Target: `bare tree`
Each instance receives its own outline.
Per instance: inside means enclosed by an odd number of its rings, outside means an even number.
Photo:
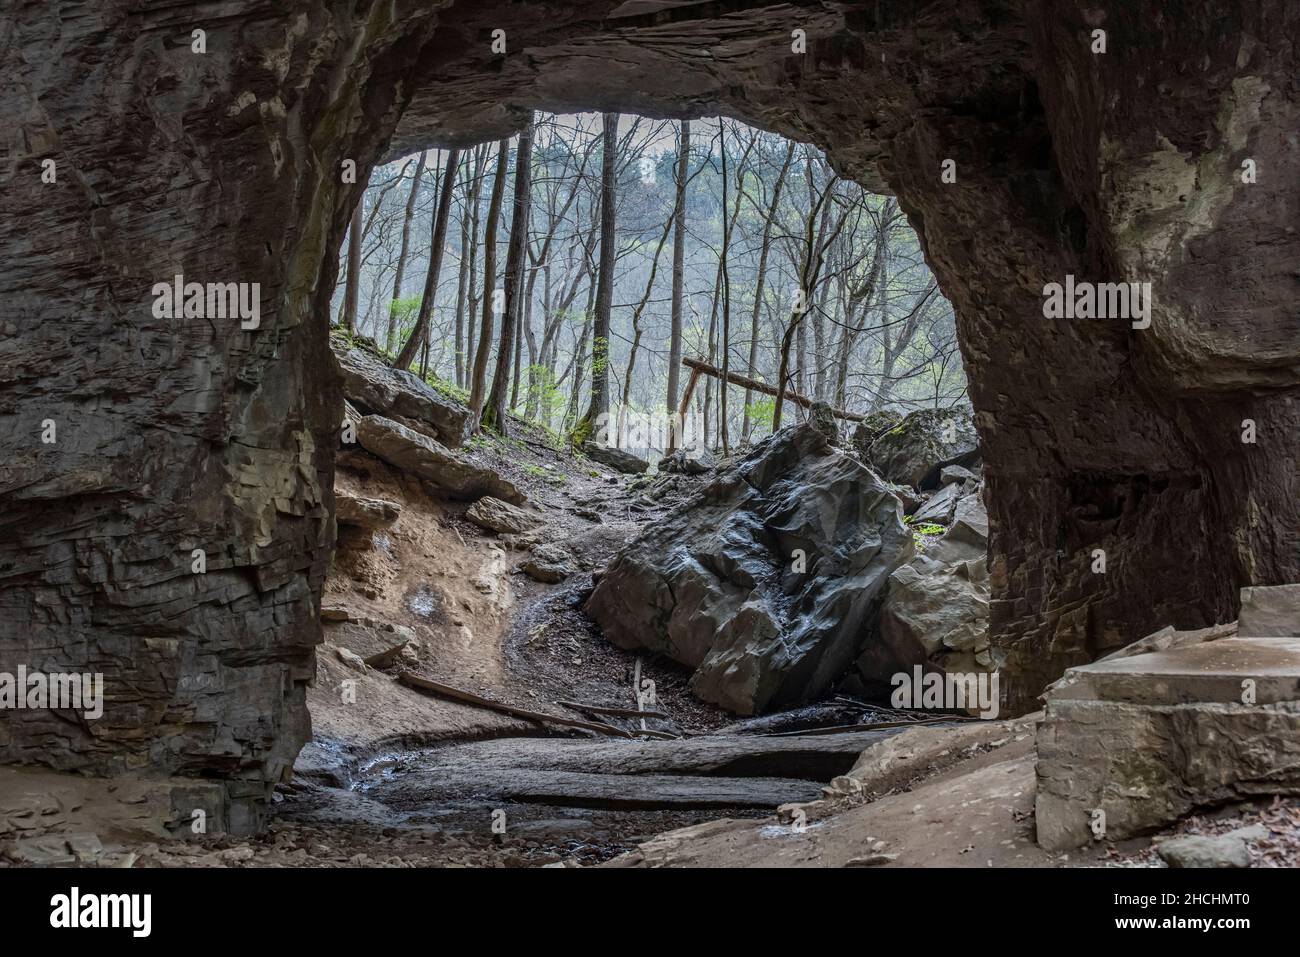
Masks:
[[[469,407],[475,418],[474,430],[478,431],[478,417],[481,413],[485,389],[486,370],[492,341],[495,273],[496,253],[496,234],[508,163],[508,138],[500,140],[498,148],[498,163],[491,196],[485,229],[484,248],[484,278],[481,328],[474,360]]]
[[[398,308],[397,303],[402,297],[402,288],[409,247],[410,230],[420,188],[420,184],[427,158],[427,150],[420,153],[410,191],[405,205],[401,235],[400,250],[394,277],[392,299],[388,313],[388,318],[383,346],[386,351],[391,352],[394,346]]]
[[[360,285],[360,278],[363,210],[365,195],[364,191],[358,194],[350,224],[347,256],[348,272],[346,291],[341,325],[349,334],[356,331],[357,308]]]
[[[426,343],[429,321],[436,296],[437,285],[446,237],[448,220],[460,152],[459,148],[448,151],[445,165],[441,191],[435,218],[427,273],[415,328],[395,360],[394,367],[401,369],[407,369],[417,353]]]
[[[667,393],[667,410],[670,415],[676,413],[678,406],[679,379],[682,356],[682,312],[684,281],[684,258],[686,242],[686,219],[687,175],[689,164],[690,134],[690,120],[683,120],[680,125],[678,152],[675,180],[676,187],[673,213],[674,233],[670,340],[669,347]]]
[[[601,241],[593,329],[591,395],[587,415],[576,431],[590,433],[602,415],[607,416],[609,407],[608,396],[609,374],[608,363],[616,249],[615,242],[617,141],[616,137],[619,113],[604,113],[602,120]]]
[[[776,219],[783,187],[794,156],[795,143],[791,140],[787,145],[786,155],[772,191],[771,201],[763,218],[764,223],[755,286],[747,366],[747,376],[755,379],[758,352],[760,311],[763,300],[773,227]],[[752,393],[747,388],[745,395],[742,429],[742,440],[747,443],[751,436],[752,425],[751,414]]]
[[[505,269],[505,295],[502,328],[496,368],[483,419],[484,425],[504,436],[508,433],[506,396],[512,363],[512,354],[517,347],[517,331],[522,313],[522,273],[527,243],[531,192],[531,162],[533,139],[533,121],[531,116],[520,134],[516,154],[516,172],[511,231]]]

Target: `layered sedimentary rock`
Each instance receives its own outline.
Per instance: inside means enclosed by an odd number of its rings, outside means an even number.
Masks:
[[[469,457],[453,453],[433,438],[380,415],[368,415],[356,424],[356,439],[361,448],[403,472],[420,479],[452,498],[474,500],[484,496],[491,496],[511,504],[521,504],[526,498],[512,483],[490,468],[476,463]]]
[[[332,545],[332,459],[343,411],[326,335],[338,244],[372,165],[423,146],[473,143],[512,132],[528,109],[617,109],[675,116],[730,115],[824,146],[843,174],[897,194],[956,313],[989,486],[992,635],[1008,655],[1003,688],[1022,709],[1060,672],[1167,623],[1190,629],[1234,617],[1237,586],[1300,580],[1300,507],[1295,467],[1300,421],[1295,262],[1300,261],[1300,110],[1294,6],[1280,0],[1227,8],[1210,0],[1091,5],[1065,0],[942,0],[918,5],[623,2],[619,0],[358,3],[227,1],[217,17],[206,4],[16,3],[0,20],[0,459],[0,665],[102,670],[117,698],[94,730],[37,713],[0,725],[0,758],[98,772],[137,768],[226,778],[232,807],[248,809],[288,765],[308,730],[302,695],[319,637],[318,600]],[[1150,282],[1151,321],[1044,319],[1042,288],[1065,279]],[[255,283],[261,321],[159,319],[150,290],[180,274],[193,281]],[[207,552],[207,574],[192,572],[194,549]],[[807,52],[792,52],[792,30],[806,31]],[[493,30],[505,30],[506,53],[493,49]]]
[[[358,348],[335,352],[343,379],[344,396],[361,411],[386,416],[428,434],[450,450],[458,449],[469,432],[472,416],[465,404],[447,399],[409,371],[389,368],[378,356]]]
[[[1120,840],[1165,826],[1193,810],[1269,794],[1300,792],[1300,639],[1227,637],[1112,659],[1072,669],[1050,691],[1037,739],[1036,827],[1038,843],[1049,850],[1069,849],[1096,839]]]
[[[609,639],[622,648],[656,650],[695,668],[690,687],[697,696],[743,715],[813,701],[845,672],[862,647],[870,617],[893,570],[913,554],[911,536],[903,524],[900,503],[874,473],[834,446],[811,422],[772,435],[734,465],[719,472],[699,493],[630,542],[603,574],[585,607]]]

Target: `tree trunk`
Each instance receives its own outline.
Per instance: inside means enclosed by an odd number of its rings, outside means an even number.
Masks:
[[[781,427],[784,390],[788,387],[790,351],[792,343],[802,326],[802,320],[807,311],[811,294],[821,267],[821,255],[814,229],[822,207],[827,201],[833,190],[835,179],[833,175],[807,216],[805,226],[805,253],[800,273],[799,300],[796,304],[782,339],[776,386],[782,393],[776,398],[772,429],[774,433]]]
[[[683,120],[680,125],[675,201],[673,215],[674,233],[671,311],[671,323],[666,404],[670,416],[676,414],[678,407],[679,374],[682,355],[682,344],[685,232],[686,190],[689,161],[690,120]],[[669,449],[674,448],[674,443],[670,442]]]
[[[475,291],[477,271],[477,255],[479,242],[480,204],[482,189],[482,176],[489,149],[489,144],[482,144],[475,152],[475,162],[471,204],[471,221],[469,251],[467,311],[465,349],[465,361],[466,365],[465,380],[461,387],[468,389],[471,376],[468,366],[476,355],[475,342],[475,334],[476,328],[474,319],[477,314],[480,298]]]
[[[751,332],[747,368],[749,378],[755,378],[759,337],[759,326],[760,312],[765,286],[768,259],[770,251],[772,227],[777,214],[781,192],[793,158],[795,147],[794,141],[789,141],[784,162],[775,184],[769,210],[764,223],[751,322]],[[747,389],[745,393],[744,412],[742,428],[742,441],[748,442],[751,436],[752,426],[750,415],[752,391]]]
[[[418,316],[415,328],[393,364],[398,369],[407,369],[426,338],[435,297],[446,236],[448,220],[460,151],[452,148],[448,153],[434,226],[427,273]]]
[[[349,233],[347,261],[348,275],[341,326],[349,333],[355,332],[359,291],[359,281],[364,195],[364,189],[358,197],[353,211]]]
[[[470,393],[470,408],[475,417],[473,429],[476,433],[479,429],[478,418],[482,411],[487,363],[492,342],[495,270],[496,258],[496,234],[508,163],[508,139],[502,139],[499,144],[498,164],[490,200],[484,240],[484,283],[482,291],[482,313],[481,326],[474,362]]]
[[[401,299],[405,267],[409,251],[410,229],[418,197],[421,177],[427,160],[427,151],[422,151],[418,160],[410,192],[405,206],[399,255],[395,270],[392,299],[390,306],[383,348],[386,353],[391,353],[394,347],[397,318],[397,301]]]
[[[520,133],[516,154],[516,172],[511,231],[505,269],[505,296],[502,327],[493,382],[484,413],[484,425],[504,436],[508,431],[506,415],[508,406],[507,400],[522,311],[523,272],[529,219],[531,184],[531,160],[533,136],[533,121],[531,114],[528,123]]]
[[[592,346],[592,370],[590,403],[587,414],[579,430],[588,433],[595,429],[601,416],[608,417],[609,403],[608,391],[609,377],[608,363],[615,260],[615,221],[617,128],[619,113],[604,113],[602,135],[603,145],[601,193],[601,245],[597,281]]]
[[[466,153],[464,164],[465,178],[460,217],[461,237],[453,345],[455,383],[460,389],[465,387],[467,354],[463,348],[467,315],[467,292],[471,277],[468,263],[470,238],[469,231],[470,219],[469,212],[473,188],[471,181],[474,175],[470,154]]]

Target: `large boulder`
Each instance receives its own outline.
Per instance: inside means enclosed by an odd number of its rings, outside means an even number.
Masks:
[[[469,433],[471,418],[468,408],[442,395],[409,371],[393,369],[376,356],[359,347],[335,353],[343,379],[344,396],[361,410],[399,420],[405,419],[417,424],[418,430],[429,432],[450,450],[459,448]]]
[[[851,442],[858,455],[866,460],[871,446],[875,439],[887,431],[898,426],[904,418],[901,414],[892,410],[880,409],[866,414],[858,423],[853,432]]]
[[[645,473],[649,467],[648,461],[628,451],[596,441],[588,441],[582,445],[581,449],[590,459],[622,473],[639,475]]]
[[[657,466],[659,473],[670,474],[703,475],[716,467],[717,462],[713,455],[706,449],[696,448],[678,450],[668,454],[659,460]]]
[[[896,673],[910,674],[917,664],[926,672],[967,675],[996,672],[1001,658],[990,645],[988,624],[990,587],[986,563],[987,517],[978,495],[968,495],[959,500],[951,526],[945,535],[891,574],[887,593],[880,611],[878,626],[856,666],[867,688],[880,692],[888,690]]]
[[[481,528],[501,534],[519,534],[537,527],[542,521],[541,517],[509,503],[490,496],[484,496],[476,501],[465,513],[466,518]]]
[[[383,416],[370,415],[362,418],[357,427],[357,442],[367,451],[398,469],[434,485],[453,498],[474,500],[488,494],[511,504],[522,504],[526,497],[510,482],[491,469],[478,464],[464,456],[453,453],[434,439]]]
[[[911,536],[902,522],[902,506],[875,473],[830,444],[824,433],[807,423],[782,430],[721,471],[693,497],[646,530],[614,559],[587,602],[587,611],[619,648],[658,651],[696,669],[690,684],[695,695],[742,715],[799,705],[825,692],[861,651],[866,627],[891,571],[914,554]]]
[[[1243,587],[1240,591],[1239,631],[1242,636],[1267,637],[1300,637],[1300,584],[1283,584],[1285,585]]]
[[[934,488],[939,486],[941,470],[948,465],[972,466],[980,460],[979,438],[970,413],[959,409],[926,409],[911,413],[897,425],[875,438],[865,453],[870,462],[887,479],[918,488]]]
[[[336,490],[335,500],[337,524],[353,526],[370,531],[386,528],[395,523],[401,512],[401,504],[381,499],[363,497]]]

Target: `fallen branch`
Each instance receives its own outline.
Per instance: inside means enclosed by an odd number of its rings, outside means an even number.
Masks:
[[[706,362],[688,357],[684,357],[681,363],[692,370],[680,411],[684,415],[697,377],[701,373],[720,379],[725,377],[722,370]],[[725,375],[727,383],[775,397],[779,395],[776,388],[743,375],[728,371]],[[811,408],[815,401],[788,388],[784,392],[784,398],[804,408]],[[836,417],[847,421],[862,422],[866,416],[832,408],[831,412]]]
[[[414,689],[429,692],[459,702],[474,705],[509,715],[537,722],[584,729],[615,736],[631,739],[633,734],[610,725],[566,718],[504,704],[403,670],[397,677],[398,682]]]
[[[661,740],[678,740],[678,736],[667,732],[648,729],[644,728],[634,729],[630,732],[631,736],[636,737],[643,736]],[[610,719],[597,715],[597,720],[610,727],[619,730]]]
[[[562,706],[591,713],[630,718],[655,718],[667,720],[669,716],[665,713],[658,711],[640,711],[635,709],[601,706],[569,701],[560,700],[555,703]]]

